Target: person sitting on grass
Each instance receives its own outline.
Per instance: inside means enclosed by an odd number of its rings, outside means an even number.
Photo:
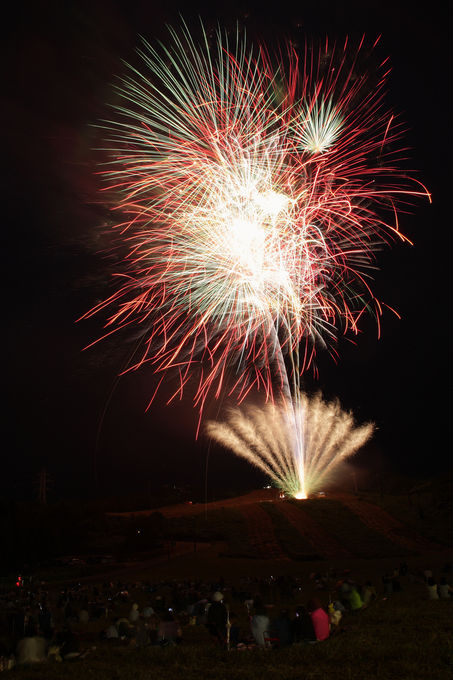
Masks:
[[[53,632],[53,625],[51,612],[48,606],[44,603],[40,608],[40,611],[38,615],[38,622],[39,630],[41,635],[48,640],[52,638]]]
[[[335,602],[331,602],[328,607],[328,611],[330,627],[331,632],[337,629],[339,625],[342,618],[342,612],[340,608],[335,606],[336,604]]]
[[[103,640],[118,640],[119,638],[118,629],[116,624],[112,622],[106,629],[101,632],[100,639]]]
[[[261,647],[264,647],[266,643],[265,640],[269,632],[270,624],[270,620],[268,616],[264,607],[256,607],[255,612],[251,620],[251,632],[254,640],[257,645]]]
[[[71,629],[69,625],[65,625],[62,631],[57,632],[53,641],[54,643],[53,647],[58,649],[59,656],[64,660],[70,660],[82,657],[86,655],[81,653],[78,639]]]
[[[355,585],[351,583],[351,587],[348,596],[348,600],[350,609],[354,612],[360,610],[363,606],[363,602],[361,597]]]
[[[220,591],[216,591],[212,596],[212,601],[207,610],[206,626],[212,637],[217,640],[219,643],[224,644],[226,639],[226,627],[228,616],[227,608],[223,602],[223,595]]]
[[[176,620],[172,610],[168,609],[163,615],[160,621],[157,636],[157,642],[162,646],[180,644],[182,641],[182,630],[178,621]]]
[[[428,595],[428,599],[432,600],[436,600],[439,599],[438,588],[437,584],[434,578],[432,577],[428,577],[426,584]]]
[[[296,643],[315,641],[316,637],[311,617],[305,606],[300,606],[296,608],[295,617],[292,622],[292,628],[293,642]]]
[[[438,594],[441,599],[449,599],[453,590],[450,585],[449,585],[445,576],[441,577],[440,582],[438,586]]]
[[[143,611],[143,615],[145,619],[150,619],[154,614],[155,613],[153,607],[150,605],[145,606],[145,607]]]
[[[229,642],[230,648],[237,648],[241,641],[240,638],[240,628],[238,624],[238,618],[236,613],[230,611],[229,616],[230,629],[229,632]]]
[[[132,628],[130,624],[128,619],[124,617],[120,617],[116,622],[116,624],[118,631],[119,638],[123,641],[130,638],[132,633]]]
[[[129,622],[132,624],[136,624],[139,619],[140,614],[139,611],[139,607],[137,603],[134,603],[131,608],[130,612],[129,613]]]
[[[277,618],[274,619],[271,623],[271,637],[276,639],[276,646],[283,647],[291,645],[293,638],[291,621],[287,610],[282,610]]]
[[[152,616],[145,619],[146,624],[149,638],[150,640],[150,644],[153,645],[157,643],[157,639],[160,621],[157,615],[153,614]]]
[[[318,598],[313,598],[307,603],[307,608],[311,618],[315,634],[316,641],[325,641],[329,636],[330,630],[329,619],[328,615],[322,607]]]
[[[81,608],[78,612],[78,620],[80,624],[86,624],[88,623],[90,618],[88,608],[88,604],[84,603]]]
[[[25,632],[25,637],[18,641],[16,657],[16,663],[20,665],[38,663],[46,660],[46,649],[47,645],[44,637],[38,636],[38,632],[34,626],[29,626]]]
[[[141,619],[137,622],[135,638],[135,643],[136,647],[142,647],[150,645],[151,640],[150,639],[147,622],[143,619]]]
[[[367,581],[364,586],[362,590],[363,608],[367,607],[375,600],[377,596],[375,587],[372,585],[371,581]]]

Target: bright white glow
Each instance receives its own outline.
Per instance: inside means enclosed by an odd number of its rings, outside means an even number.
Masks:
[[[304,492],[300,491],[294,494],[294,498],[299,499],[297,500],[306,499],[307,497],[307,496]]]
[[[265,214],[275,219],[281,212],[287,208],[290,198],[273,190],[270,190],[264,193],[257,193],[255,200],[257,204]]]

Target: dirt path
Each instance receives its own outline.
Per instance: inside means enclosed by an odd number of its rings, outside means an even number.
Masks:
[[[443,550],[442,546],[434,542],[419,535],[415,531],[392,516],[380,507],[372,503],[360,499],[348,494],[340,494],[335,497],[358,516],[363,523],[375,531],[385,536],[390,540],[412,551],[418,552],[435,551]]]
[[[342,557],[352,557],[352,554],[342,545],[318,523],[300,508],[293,505],[287,502],[278,503],[276,507],[307,541],[315,548],[317,553],[329,558]]]
[[[256,552],[256,557],[267,559],[276,559],[289,560],[288,556],[284,553],[276,538],[272,521],[268,514],[257,504],[245,504],[240,507],[240,511],[246,522],[249,539],[250,544]]]

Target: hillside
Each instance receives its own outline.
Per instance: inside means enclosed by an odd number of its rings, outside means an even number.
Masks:
[[[387,498],[385,504],[370,495],[366,497],[343,493],[301,501],[290,499],[279,499],[275,489],[264,489],[238,497],[206,504],[183,504],[164,507],[157,510],[164,522],[163,529],[166,539],[192,541],[223,541],[223,556],[305,561],[338,558],[363,558],[367,559],[403,557],[443,551],[453,545],[447,530],[443,532],[439,522],[419,521],[406,510],[403,497]],[[142,529],[156,516],[156,510],[122,513],[108,513],[114,522],[137,521]]]

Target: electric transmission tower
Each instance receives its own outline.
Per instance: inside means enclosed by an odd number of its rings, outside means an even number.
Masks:
[[[49,474],[45,468],[42,468],[37,477],[35,484],[37,488],[37,494],[39,503],[46,505],[47,501],[47,494],[51,479]]]

